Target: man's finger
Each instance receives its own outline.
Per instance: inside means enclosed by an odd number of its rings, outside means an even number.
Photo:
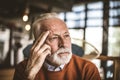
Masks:
[[[39,49],[43,44],[44,43],[46,39],[49,34],[49,31],[45,31],[47,32],[42,33],[40,37],[38,38],[33,46],[34,49],[35,47]]]
[[[46,50],[47,49],[51,50],[51,47],[49,45],[45,44],[43,45],[42,46],[39,51],[42,52]]]

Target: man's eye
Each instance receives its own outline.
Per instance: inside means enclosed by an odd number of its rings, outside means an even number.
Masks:
[[[52,41],[58,39],[58,37],[53,37],[48,40]]]
[[[68,35],[65,35],[65,37],[70,37],[69,33]]]
[[[58,37],[52,37],[52,39],[58,39]]]

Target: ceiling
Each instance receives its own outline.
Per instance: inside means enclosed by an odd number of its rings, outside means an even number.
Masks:
[[[39,13],[54,11],[58,12],[63,11],[70,11],[73,4],[73,0],[0,0],[0,23],[11,23],[11,22],[16,24],[18,20],[19,21],[21,25],[21,21],[19,20],[21,20],[23,15],[26,14],[28,14],[30,18],[31,17],[32,17],[36,15],[37,14],[41,14]]]
[[[57,8],[56,10],[60,11],[62,10],[67,11],[65,10],[70,10],[73,4],[73,1],[71,0],[0,0],[0,17],[9,18],[14,18],[23,16],[24,12],[25,14],[26,8],[29,9],[29,15],[32,15],[38,13],[44,12],[48,12],[55,8]]]
[[[21,24],[21,23],[20,19],[21,20],[23,15],[26,14],[30,15],[28,16],[31,17],[32,17],[36,15],[41,13],[54,11],[56,12],[67,11],[71,11],[72,6],[77,3],[88,2],[89,0],[88,1],[82,0],[0,0],[0,23],[9,23],[7,22],[17,23],[19,20],[19,24]]]

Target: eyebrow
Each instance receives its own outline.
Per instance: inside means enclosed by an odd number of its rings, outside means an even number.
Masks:
[[[52,34],[55,36],[60,36],[57,34]],[[65,32],[64,34],[69,34],[69,32]]]

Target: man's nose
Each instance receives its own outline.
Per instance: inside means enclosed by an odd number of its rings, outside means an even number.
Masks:
[[[61,37],[59,37],[59,41],[58,46],[61,47],[65,47],[65,39]]]

